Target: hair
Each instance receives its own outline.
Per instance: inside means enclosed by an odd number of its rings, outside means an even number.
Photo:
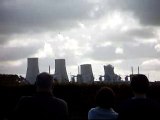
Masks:
[[[36,83],[35,83],[38,88],[42,88],[47,89],[52,88],[53,82],[52,76],[49,74],[45,72],[41,72],[43,73],[38,74],[36,79]]]
[[[142,93],[142,94],[147,92],[147,91],[149,87],[149,81],[147,77],[145,75],[141,74],[136,74],[138,75],[133,75],[133,77],[131,79],[131,83],[130,83],[132,90],[136,93]]]
[[[98,106],[102,108],[112,108],[114,106],[114,102],[115,94],[111,88],[107,87],[103,87],[99,89],[96,95],[95,101],[97,106]]]

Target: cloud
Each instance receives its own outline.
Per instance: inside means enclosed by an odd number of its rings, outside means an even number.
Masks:
[[[54,1],[49,0],[41,1],[43,0],[38,0],[37,2],[30,0],[25,1],[17,0],[3,0],[1,1],[0,10],[0,17],[1,15],[0,22],[0,32],[1,34],[14,33],[19,33],[51,31],[58,31],[66,29],[69,29],[76,26],[77,27],[77,21],[92,20],[97,19],[102,17],[106,14],[110,14],[114,11],[118,11],[120,10],[124,12],[133,13],[133,15],[137,17],[136,18],[140,20],[141,24],[148,25],[159,25],[160,23],[160,18],[157,16],[160,16],[160,7],[159,9],[160,1],[158,0],[147,0],[143,1],[135,0],[121,0],[117,1],[113,0],[108,0],[106,1],[102,0],[94,2],[87,0],[75,0],[77,1],[69,0],[64,0],[66,1],[58,0],[52,0]]]
[[[8,36],[0,34],[0,44],[4,44],[9,40],[10,36]]]
[[[150,44],[145,44],[133,45],[129,44],[131,45],[126,45],[122,46],[124,47],[124,55],[123,53],[125,59],[129,58],[127,59],[143,58],[157,58],[159,56],[159,52],[158,54],[154,48],[154,45]]]
[[[142,63],[142,65],[141,65],[144,70],[157,71],[158,70],[159,72],[160,68],[160,60],[158,59],[149,59],[151,60],[147,60]]]
[[[31,46],[25,46],[27,47],[22,46],[10,47],[4,46],[0,46],[1,51],[0,52],[0,56],[1,54],[0,58],[0,62],[7,61],[15,61],[17,60],[26,58],[26,56],[31,56],[37,52],[40,48],[42,46],[36,45],[37,46],[33,45],[29,45]]]
[[[14,74],[23,75],[25,78],[25,74],[27,69],[27,59],[22,59],[24,60],[15,60],[14,62],[12,61],[4,61],[2,62],[1,60],[0,65],[0,73],[3,74]]]
[[[117,49],[116,47],[115,53],[118,54],[123,54],[123,49],[119,47]]]
[[[0,33],[16,33],[39,32],[51,30],[60,30],[69,28],[73,27],[78,24],[77,23],[78,20],[89,19],[90,19],[90,13],[93,8],[93,3],[85,1],[86,0],[76,0],[78,1],[68,0],[64,1],[60,0],[52,0],[54,1],[48,0],[45,1],[39,0],[37,2],[30,0],[26,1],[22,0],[18,0],[10,1],[12,0],[7,0],[5,1],[1,1],[0,10],[0,16],[1,16],[0,20],[0,24],[1,28],[0,29]]]
[[[160,52],[160,44],[157,44],[155,47],[155,48],[157,52]]]
[[[144,27],[140,28],[134,28],[127,31],[126,30],[126,34],[128,34],[128,36],[136,38],[140,38],[147,39],[154,38],[155,36],[154,29],[150,27]]]
[[[159,53],[155,50],[154,45],[146,44],[139,44],[125,43],[127,44],[122,44],[124,45],[120,47],[122,48],[116,48],[116,46],[114,46],[114,44],[110,46],[94,46],[94,48],[92,48],[92,51],[85,54],[83,55],[86,57],[88,57],[95,60],[100,60],[105,61],[109,60],[124,59],[128,59],[126,60],[133,59],[138,59],[147,58],[145,59],[154,58],[158,58],[159,55],[160,57],[160,53]],[[117,54],[117,53],[121,53],[122,54]]]
[[[159,17],[160,15],[159,10],[160,12],[159,4],[160,6],[160,1],[158,0],[147,0],[143,1],[135,0],[131,2],[130,0],[130,5],[129,3],[128,8],[134,11],[135,15],[139,18],[140,18],[141,23],[145,25],[156,25],[154,26],[158,25],[159,27],[160,23],[160,19]]]
[[[154,26],[160,25],[160,16],[159,18],[160,14],[159,12],[160,10],[160,1],[158,0],[118,0],[120,1],[112,0],[114,1],[109,1],[110,5],[112,5],[113,8],[116,9],[124,11],[129,11],[134,14],[134,16],[138,19],[139,19],[141,24],[151,26],[149,25]],[[106,1],[106,4],[108,4],[108,1]]]

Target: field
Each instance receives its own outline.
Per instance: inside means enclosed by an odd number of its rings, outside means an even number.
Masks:
[[[102,83],[90,84],[91,85],[83,84],[77,84],[73,83],[63,84],[56,84],[53,89],[53,92],[55,96],[63,99],[68,103],[69,111],[69,115],[70,119],[87,119],[87,115],[88,111],[91,107],[94,107],[94,97],[98,89],[104,86],[107,86],[112,88],[116,94],[116,100],[115,109],[116,111],[116,106],[121,102],[129,97],[131,97],[133,96],[132,91],[128,83],[122,82],[120,83],[105,83],[107,84]],[[35,86],[31,85],[23,85],[19,86],[1,86],[0,89],[0,97],[1,95],[0,102],[0,112],[1,117],[5,117],[3,116],[9,117],[17,102],[21,96],[29,96],[34,94],[35,92]],[[154,83],[150,83],[150,88],[147,95],[152,98],[160,102],[160,83],[158,82],[152,82]]]

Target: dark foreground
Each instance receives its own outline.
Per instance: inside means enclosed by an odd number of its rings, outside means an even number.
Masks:
[[[88,85],[84,84],[78,85],[80,84],[72,84],[72,83],[60,85],[60,84],[55,85],[53,92],[55,96],[65,100],[68,104],[69,110],[69,118],[73,120],[74,119],[87,119],[87,115],[88,111],[91,107],[94,107],[94,97],[97,90],[103,86],[108,86],[112,88],[116,94],[116,102],[115,109],[116,111],[116,106],[124,100],[133,95],[128,83],[127,83],[121,82],[123,83],[111,83],[105,84],[101,83]],[[31,85],[23,85],[19,86],[0,86],[0,117],[1,119],[5,117],[8,118],[9,118],[16,104],[21,96],[29,96],[34,94],[35,92],[35,87]],[[156,82],[152,83],[150,83],[150,88],[147,95],[152,98],[160,102],[160,83]]]

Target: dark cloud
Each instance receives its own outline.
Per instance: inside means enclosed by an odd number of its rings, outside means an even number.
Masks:
[[[97,19],[106,14],[111,12],[115,10],[119,10],[133,12],[135,17],[139,19],[143,25],[159,25],[160,17],[159,9],[160,1],[158,0],[118,0],[120,1],[114,0],[103,0],[99,2],[89,2],[86,0],[75,0],[77,1],[69,0],[64,0],[66,1],[60,0],[56,0],[50,1],[52,0],[46,0],[44,1],[40,0],[36,2],[31,0],[26,1],[16,0],[1,0],[0,7],[0,34],[4,36],[3,37],[2,39],[0,35],[0,42],[2,41],[3,42],[8,39],[8,37],[6,37],[12,34],[21,34],[25,33],[26,34],[50,31],[57,31],[57,32],[65,30],[70,29],[76,26],[78,21]],[[147,37],[153,33],[151,33],[145,32],[150,30],[147,29],[143,31],[141,30],[137,31],[133,31],[129,34],[135,34],[141,36],[146,36]],[[108,39],[115,39],[113,35],[112,34],[114,33],[109,33],[111,34],[107,35],[111,37]],[[124,40],[128,39],[120,35],[119,40],[123,39]],[[92,16],[91,18],[91,13],[93,13],[94,17]]]
[[[13,66],[15,65],[10,65],[4,62],[3,66],[1,63],[0,68],[0,73],[3,74],[20,74],[25,76],[25,75],[27,68],[27,59],[25,63],[24,61],[21,65]]]
[[[10,33],[16,33],[39,32],[51,30],[57,30],[68,29],[73,27],[77,25],[77,21],[86,20],[93,18],[90,13],[94,13],[94,19],[98,19],[96,18],[103,16],[107,11],[107,13],[115,10],[121,10],[126,11],[133,12],[136,17],[140,20],[142,24],[147,25],[159,25],[160,23],[160,6],[160,1],[158,0],[109,0],[104,0],[96,3],[90,2],[86,0],[75,0],[77,1],[69,0],[64,0],[66,1],[60,0],[56,0],[50,1],[52,0],[46,0],[44,1],[40,0],[36,2],[31,0],[24,1],[16,0],[2,0],[0,6],[0,32],[1,34]]]
[[[27,58],[27,57],[37,53],[37,51],[43,46],[38,45],[34,46],[36,45],[33,45],[29,46],[18,46],[14,47],[0,46],[0,62],[7,61],[15,61],[21,59]]]
[[[0,34],[0,44],[4,44],[8,41],[9,41],[10,36],[5,36],[7,35]]]
[[[160,53],[157,53],[157,52],[154,47],[154,45],[150,44],[141,44],[137,45],[137,46],[133,44],[133,45],[130,44],[126,45],[128,44],[124,44],[123,48],[124,50],[124,54],[123,54],[125,59],[133,59],[142,58],[140,59],[144,58],[148,58],[146,59],[151,58],[158,58],[156,57],[160,56]]]
[[[105,3],[106,1],[106,4],[110,4],[111,6],[110,8],[124,11],[128,11],[132,12],[135,16],[136,17],[140,20],[141,24],[146,25],[151,25],[155,26],[160,25],[160,11],[159,13],[160,9],[160,1],[158,0],[117,0],[119,1],[115,0],[110,0],[109,2],[104,0]]]
[[[160,11],[159,13],[160,9],[160,1],[158,0],[128,0],[125,2],[129,4],[126,5],[128,5],[128,9],[132,10],[138,18],[140,18],[141,23],[145,25],[158,25],[159,27],[160,23]]]
[[[127,34],[128,33],[117,31],[112,31],[108,32],[108,30],[106,35],[105,33],[105,37],[104,40],[108,40],[114,42],[120,43],[125,42],[133,42],[134,38]]]
[[[123,44],[123,46],[121,47],[123,50],[123,54],[116,54],[115,51],[116,51],[116,47],[114,46],[104,46],[96,47],[94,46],[93,50],[90,52],[86,54],[84,54],[84,56],[95,60],[107,61],[123,59],[128,59],[126,60],[135,59],[141,59],[158,58],[156,57],[160,56],[160,53],[157,53],[154,47],[154,45],[146,44],[139,44],[135,45],[133,41],[133,44],[129,43]]]
[[[94,39],[97,41],[92,41],[94,42],[90,44],[97,44],[98,42],[100,43],[111,42],[115,45],[121,45],[127,43],[132,44],[133,42],[133,44],[137,42],[137,39],[142,39],[147,41],[149,39],[156,38],[155,29],[151,27],[144,27],[140,28],[132,28],[125,31],[116,30],[108,29],[104,31],[103,32],[101,35],[96,35],[98,36],[95,35]]]
[[[156,37],[155,36],[154,29],[152,28],[144,28],[146,27],[142,28],[131,29],[127,31],[126,30],[126,34],[128,34],[128,36],[133,37],[147,39]]]
[[[112,46],[108,46],[104,47],[106,46],[101,46],[97,47],[95,45],[92,51],[85,54],[84,53],[85,59],[87,57],[95,60],[99,60],[104,61],[108,60],[109,62],[109,60],[118,59],[119,57],[118,56],[120,55],[116,55],[115,50],[116,48]]]
[[[13,1],[8,0],[1,2],[0,9],[0,26],[2,26],[0,30],[0,33],[10,33],[29,32],[36,32],[50,30],[55,30],[67,28],[71,28],[77,24],[77,20],[85,19],[90,17],[89,14],[93,7],[90,3],[84,0],[76,0],[78,1],[68,0],[64,1],[60,0],[56,0],[50,1],[52,0],[46,0],[44,1],[40,0],[36,2],[31,0],[25,1],[15,0]]]

